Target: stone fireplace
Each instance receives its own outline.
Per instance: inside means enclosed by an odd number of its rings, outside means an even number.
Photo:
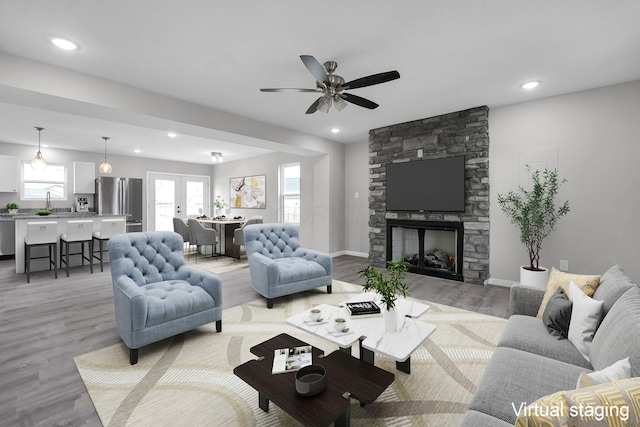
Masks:
[[[463,281],[462,267],[463,261],[464,228],[462,222],[438,221],[420,221],[387,219],[387,261],[397,261],[403,259],[408,262],[410,272],[430,275],[454,280]]]
[[[383,268],[388,260],[400,256],[407,258],[412,272],[433,275],[482,285],[489,276],[489,161],[488,106],[476,108],[371,130],[369,136],[369,259],[372,264]],[[463,155],[465,163],[465,212],[397,211],[388,211],[386,207],[386,164]],[[453,223],[458,224],[452,238],[450,227]],[[421,236],[420,223],[427,224]]]

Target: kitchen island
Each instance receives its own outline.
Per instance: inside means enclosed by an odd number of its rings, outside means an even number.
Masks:
[[[101,223],[101,219],[116,219],[121,218],[126,220],[126,215],[118,215],[104,214],[100,215],[94,212],[53,212],[52,214],[44,216],[33,214],[17,214],[12,217],[15,221],[15,257],[16,273],[25,273],[24,262],[25,255],[24,246],[24,242],[27,231],[27,224],[31,222],[54,221],[58,223],[58,235],[66,233],[67,229],[67,222],[73,220],[93,220],[93,231],[100,231]],[[31,271],[49,270],[47,259],[33,259],[31,262]],[[46,247],[34,247],[32,250],[32,257],[41,256],[45,256],[48,252]],[[70,257],[70,267],[81,265],[81,257],[78,255]],[[78,252],[79,243],[72,246],[71,252]],[[85,254],[88,258],[88,244],[85,247]],[[57,257],[59,259],[60,244],[58,240],[58,252]],[[58,260],[58,268],[61,267]]]

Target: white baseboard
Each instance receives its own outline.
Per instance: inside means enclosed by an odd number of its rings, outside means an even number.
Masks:
[[[330,254],[331,257],[335,257],[343,255],[355,256],[357,257],[368,258],[369,254],[367,253],[359,252],[344,250],[345,251],[341,251]]]
[[[484,285],[494,285],[498,286],[509,287],[509,288],[514,284],[518,283],[519,282],[509,280],[494,278],[490,278],[486,280],[485,279]]]

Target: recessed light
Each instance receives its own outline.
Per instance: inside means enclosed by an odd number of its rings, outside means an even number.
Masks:
[[[333,128],[332,127],[331,132],[335,134],[340,132],[342,130],[338,128]]]
[[[521,87],[523,89],[530,90],[535,88],[540,85],[541,82],[539,81],[532,81],[522,84]]]
[[[78,46],[77,44],[66,39],[56,37],[51,39],[52,43],[58,47],[65,50],[75,50],[79,47]]]
[[[136,149],[132,151],[134,151],[134,153],[139,153],[142,151],[138,149]]]
[[[47,144],[42,144],[42,147],[47,148],[49,148],[51,146]]]
[[[177,137],[177,134],[173,132],[169,132],[168,134],[167,132],[167,136],[171,138],[173,138]]]

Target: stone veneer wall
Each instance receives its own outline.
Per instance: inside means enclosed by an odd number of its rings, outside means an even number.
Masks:
[[[386,263],[386,218],[416,220],[439,221],[459,221],[464,223],[463,277],[465,282],[481,284],[489,277],[489,165],[488,106],[484,106],[462,111],[371,130],[369,134],[369,202],[370,215],[369,226],[369,259],[373,265],[384,267]],[[465,155],[465,212],[386,212],[386,165],[390,163],[420,160],[417,153],[419,149],[423,149],[423,159]]]

